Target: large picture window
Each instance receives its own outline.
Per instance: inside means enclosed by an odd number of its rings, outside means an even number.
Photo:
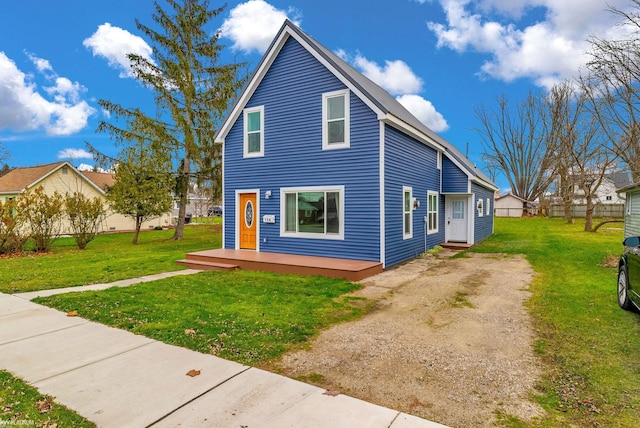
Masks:
[[[427,208],[428,222],[428,232],[429,234],[438,232],[438,192],[428,191],[428,204]]]
[[[264,110],[263,106],[253,108],[244,109],[244,157],[258,157],[264,155]]]
[[[335,187],[313,187],[281,189],[281,235],[286,236],[326,239],[343,239],[344,221],[344,186]]]
[[[350,143],[350,128],[349,111],[350,107],[349,98],[349,90],[344,90],[323,94],[323,149],[332,149],[349,147]]]
[[[412,198],[412,188],[408,187],[403,187],[403,239],[407,239],[412,238],[413,207]]]

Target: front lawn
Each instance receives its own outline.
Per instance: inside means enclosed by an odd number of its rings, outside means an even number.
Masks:
[[[55,402],[53,398],[47,395],[40,394],[37,390],[4,370],[0,370],[0,426],[27,426],[52,428],[57,427],[73,427],[84,428],[95,427],[95,424],[65,407]]]
[[[187,276],[175,277],[124,288],[113,288],[98,292],[69,293],[34,300],[39,303],[54,307],[65,312],[78,311],[79,316],[169,343],[205,353],[210,353],[248,365],[260,365],[278,357],[294,346],[305,342],[329,325],[360,316],[364,311],[362,299],[349,298],[343,295],[360,287],[359,285],[338,279],[245,271],[222,272],[209,271]]]
[[[540,383],[538,400],[551,415],[541,422],[540,426],[581,426],[585,427],[610,426],[637,426],[640,415],[640,316],[619,309],[616,299],[616,260],[622,249],[623,231],[602,229],[596,233],[583,232],[584,223],[579,221],[572,226],[559,219],[530,218],[526,219],[496,219],[496,234],[470,251],[493,253],[525,254],[537,273],[531,287],[533,295],[529,303],[530,310],[536,321],[536,327],[539,338],[536,348],[548,368]]]
[[[171,241],[174,230],[154,230],[141,233],[137,245],[131,245],[132,233],[104,234],[100,235],[83,250],[79,250],[75,245],[73,238],[60,238],[55,242],[52,252],[48,254],[30,254],[0,259],[0,293],[14,293],[109,282],[152,274],[177,270],[185,268],[176,265],[176,261],[184,258],[186,252],[217,248],[221,247],[220,225],[190,225],[184,228],[185,239],[181,241]]]

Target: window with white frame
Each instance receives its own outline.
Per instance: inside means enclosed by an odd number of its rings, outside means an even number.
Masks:
[[[427,202],[427,217],[428,223],[427,228],[428,234],[434,233],[438,232],[438,193],[433,191],[428,191]]]
[[[323,239],[343,239],[344,235],[344,185],[334,187],[321,187],[287,188],[281,190],[281,236]]]
[[[488,217],[490,214],[490,199],[488,198],[486,198],[486,209],[485,207],[486,212],[485,212]]]
[[[244,109],[244,157],[259,157],[264,155],[264,106],[257,107]]]
[[[481,198],[477,200],[477,209],[478,217],[483,217],[484,212],[483,205],[483,201]]]
[[[412,220],[413,216],[412,189],[411,187],[403,187],[403,239],[408,239],[412,238]]]
[[[350,113],[349,90],[342,90],[323,94],[323,150],[343,148],[348,148],[350,144]]]

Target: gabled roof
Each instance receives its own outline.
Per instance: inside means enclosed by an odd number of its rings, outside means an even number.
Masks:
[[[289,37],[293,37],[348,87],[376,113],[379,119],[424,143],[442,151],[453,162],[465,172],[469,178],[497,191],[497,186],[476,167],[454,146],[429,128],[421,122],[385,90],[351,66],[335,54],[327,49],[304,32],[289,20],[285,20],[283,25],[267,50],[243,91],[236,101],[215,137],[215,142],[223,142],[231,127],[238,117]]]
[[[103,193],[106,191],[105,184],[113,185],[113,174],[92,173],[92,172],[80,174],[73,165],[65,161],[48,164],[29,167],[21,167],[15,168],[6,174],[0,177],[0,193],[11,194],[16,193],[20,193],[26,189],[33,187],[49,176],[65,166],[87,181],[91,185]]]
[[[108,188],[112,187],[115,183],[115,177],[113,173],[108,173],[88,171],[81,171],[81,173],[102,190],[106,192]]]

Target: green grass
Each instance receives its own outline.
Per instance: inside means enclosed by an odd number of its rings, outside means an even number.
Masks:
[[[297,345],[302,344],[329,325],[359,316],[364,312],[363,300],[341,296],[359,287],[359,285],[337,279],[244,271],[224,272],[209,271],[183,277],[176,277],[124,288],[113,288],[99,292],[70,293],[35,300],[66,312],[77,310],[79,316],[172,344],[251,365],[265,364]]]
[[[52,397],[41,394],[34,388],[5,371],[0,370],[0,426],[7,426],[60,427],[94,427],[96,425],[56,402]]]
[[[616,268],[600,266],[608,259],[615,258],[622,250],[622,232],[618,230],[601,230],[596,234],[583,232],[584,222],[570,225],[559,219],[532,218],[528,219],[496,219],[495,234],[470,251],[490,253],[525,254],[536,272],[531,288],[530,310],[535,319],[538,338],[534,348],[545,363],[546,369],[536,398],[549,413],[548,417],[539,422],[538,426],[637,426],[640,415],[640,316],[619,309],[616,300]],[[506,426],[520,426],[518,422],[502,419]]]
[[[60,238],[55,242],[52,252],[47,254],[34,254],[0,259],[0,292],[9,293],[23,292],[109,282],[163,272],[185,269],[176,265],[176,261],[183,258],[187,252],[221,247],[220,232],[220,225],[190,225],[184,228],[185,239],[181,241],[172,241],[173,230],[146,231],[140,234],[138,245],[131,245],[132,233],[99,235],[84,251],[76,248],[73,238]]]

